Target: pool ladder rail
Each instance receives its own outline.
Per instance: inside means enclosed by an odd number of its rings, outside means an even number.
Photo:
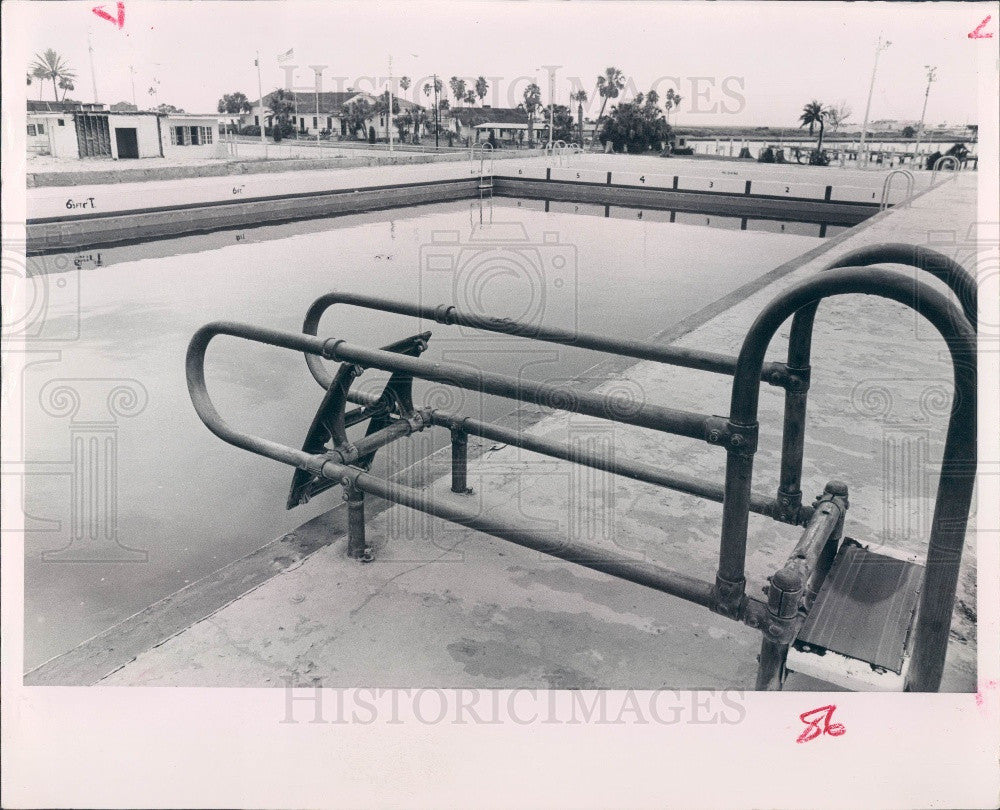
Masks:
[[[307,311],[302,334],[231,322],[208,323],[193,335],[186,357],[187,382],[193,405],[204,424],[225,442],[296,468],[286,506],[290,509],[340,484],[348,510],[347,556],[367,562],[375,554],[365,535],[365,495],[371,495],[537,551],[684,599],[762,632],[756,689],[779,690],[793,671],[848,688],[936,691],[941,683],[976,472],[976,283],[963,266],[925,247],[887,243],[849,252],[820,272],[777,295],[759,314],[736,357],[701,350],[590,334],[464,312],[451,305],[434,306],[334,291],[318,298]],[[801,488],[813,325],[820,301],[849,293],[887,298],[916,310],[942,334],[952,358],[954,389],[926,555],[922,562],[843,536],[849,503],[847,483],[831,480],[811,504],[803,503]],[[531,526],[481,511],[467,498],[468,436],[472,435],[723,504],[717,569],[713,578],[696,577],[602,546],[553,537]],[[711,416],[569,387],[506,376],[467,365],[421,360],[431,335],[426,331],[373,350],[341,339],[317,337],[322,314],[339,304],[457,326],[731,376],[733,380],[729,416]],[[610,453],[567,445],[549,438],[413,403],[413,378],[704,441],[727,454],[723,484]],[[204,362],[208,344],[219,334],[305,353],[307,368],[325,393],[301,450],[233,429],[218,413],[206,388]],[[451,439],[451,494],[434,496],[369,472],[378,449],[429,427],[448,429]],[[750,511],[801,530],[799,541],[763,588],[763,601],[747,588],[745,563]],[[777,492],[772,497],[751,488],[758,432],[758,400],[762,382],[784,390],[783,436]],[[366,367],[391,373],[381,394],[351,390],[353,382]],[[765,353],[776,332],[791,319],[786,362],[765,362]],[[927,283],[881,264],[910,265],[946,283],[950,296]],[[365,434],[352,439],[346,431],[362,425]],[[326,368],[324,359],[340,362],[335,373]]]

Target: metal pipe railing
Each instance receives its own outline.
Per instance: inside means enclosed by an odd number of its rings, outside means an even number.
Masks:
[[[784,291],[763,310],[748,333],[733,367],[733,389],[728,419],[500,375],[454,364],[429,362],[395,351],[371,349],[339,340],[226,322],[208,324],[193,335],[186,358],[189,391],[198,415],[213,433],[229,443],[344,485],[350,513],[349,552],[367,560],[371,551],[364,536],[364,493],[369,493],[500,538],[692,601],[764,632],[758,686],[779,684],[785,655],[800,618],[799,610],[818,589],[833,556],[847,506],[846,486],[831,482],[813,510],[796,505],[795,520],[809,523],[787,564],[771,580],[766,604],[746,596],[745,565],[749,511],[783,519],[784,503],[755,496],[751,491],[760,386],[766,367],[763,357],[776,331],[793,315],[789,365],[775,364],[785,375],[787,392],[799,413],[786,402],[786,421],[799,419],[803,427],[812,327],[816,309],[822,298],[847,294],[873,294],[908,305],[928,319],[944,337],[953,358],[955,389],[927,556],[907,688],[916,692],[936,689],[940,682],[975,476],[976,456],[976,332],[966,315],[976,300],[963,300],[964,312],[937,289],[883,268],[854,266],[831,269]],[[408,379],[416,377],[599,418],[700,439],[727,447],[726,481],[722,488],[635,462],[616,460],[452,414],[414,408],[409,400],[392,403],[369,435],[352,445],[345,441],[324,453],[310,453],[236,431],[223,422],[208,394],[203,367],[208,343],[221,333],[346,363],[338,376],[342,389],[330,387],[320,413],[332,407],[326,400],[336,393],[341,422],[346,401],[370,408],[384,399],[348,390],[355,366],[378,368]],[[723,502],[718,568],[714,584],[611,551],[544,534],[529,526],[501,523],[452,498],[443,500],[371,475],[359,468],[378,447],[433,424],[450,428],[453,440],[453,490],[466,492],[467,435],[473,434]],[[427,317],[428,308],[353,296],[315,302],[306,321],[314,330],[323,311],[332,303],[356,303],[385,311]],[[937,259],[923,268],[945,279],[952,291],[968,290],[968,275]],[[903,254],[898,245],[848,255],[870,261],[898,261]],[[449,307],[438,307],[433,317],[440,322],[477,324]],[[784,451],[797,444],[803,431],[786,427],[781,485],[787,485]],[[514,333],[524,325],[489,320],[491,330]],[[616,341],[587,336],[588,348],[605,347]],[[547,329],[547,339],[562,343],[570,333]],[[632,353],[671,348],[633,344]],[[309,364],[319,382],[326,368]],[[796,469],[796,485],[801,474],[801,445]]]
[[[521,448],[530,452],[579,464],[635,480],[660,486],[722,504],[725,492],[722,485],[674,472],[668,472],[649,464],[588,452],[582,449],[570,447],[558,442],[460,415],[447,413],[432,409],[429,413],[431,423],[465,434],[473,435]],[[773,518],[778,510],[775,500],[758,494],[751,494],[750,511]],[[806,508],[801,519],[807,520],[813,510]]]
[[[937,290],[881,268],[851,267],[832,269],[782,293],[765,308],[750,328],[739,356],[731,400],[730,421],[737,425],[756,426],[760,384],[759,375],[765,351],[775,333],[789,317],[831,295],[866,294],[889,298],[914,309],[932,323],[946,341],[952,359],[955,391],[950,415],[926,561],[926,568],[907,689],[914,691],[933,691],[938,687],[942,673],[962,551],[975,480],[976,455],[976,333],[956,306]],[[747,508],[752,477],[752,458],[730,452],[728,456],[718,579],[722,586],[742,582],[747,538]]]
[[[326,358],[394,372],[404,372],[417,378],[570,412],[708,441],[713,431],[718,433],[725,421],[719,417],[633,401],[619,395],[606,395],[492,373],[457,364],[425,361],[391,352],[351,344],[343,340],[330,339],[320,342],[322,347],[318,354]]]
[[[906,189],[903,200],[899,205],[907,207],[913,195],[915,182],[914,175],[909,170],[897,168],[889,172],[886,176],[884,181],[880,203],[880,210],[886,210],[890,204],[889,197],[891,188],[895,177],[902,175],[906,181]]]
[[[669,345],[660,345],[628,339],[614,338],[533,324],[526,324],[508,319],[465,313],[450,305],[431,306],[344,292],[330,292],[316,299],[308,310],[303,325],[303,333],[316,336],[322,315],[333,305],[342,304],[430,320],[447,325],[454,325],[595,351],[701,370],[730,376],[735,372],[736,358],[718,353]],[[334,378],[318,356],[306,356],[306,362],[315,380],[326,390]],[[767,363],[762,370],[762,379],[772,384],[783,385],[783,363]]]
[[[630,557],[618,552],[568,540],[563,537],[540,532],[531,527],[501,521],[479,512],[465,501],[442,498],[377,477],[352,467],[330,464],[323,474],[347,481],[349,485],[384,499],[522,546],[676,596],[706,607],[711,603],[711,584],[665,567]]]
[[[824,269],[889,264],[907,265],[930,274],[947,285],[961,306],[961,315],[975,331],[977,322],[978,294],[976,280],[964,267],[941,253],[922,246],[902,243],[888,243],[857,249],[841,256]],[[786,387],[783,440],[779,477],[778,500],[787,519],[794,519],[796,512],[801,506],[801,472],[803,463],[807,401],[807,387]],[[804,307],[795,313],[791,324],[786,365],[789,373],[808,382],[810,370],[812,333],[818,306],[817,302]]]
[[[846,484],[838,481],[828,483],[801,537],[783,567],[772,576],[768,586],[768,624],[762,628],[763,637],[760,652],[756,686],[758,690],[780,689],[783,680],[788,650],[832,565],[842,533],[844,519],[848,505]]]

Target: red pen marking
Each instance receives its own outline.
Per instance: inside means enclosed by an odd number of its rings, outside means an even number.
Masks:
[[[985,698],[985,692],[988,690],[996,690],[1000,685],[997,680],[989,680],[982,684],[975,695],[975,701],[978,707],[982,709],[986,701]]]
[[[826,734],[836,737],[844,734],[846,730],[842,724],[830,722],[837,705],[826,705],[801,714],[800,719],[808,727],[798,736],[796,743],[805,743]]]
[[[103,6],[94,7],[92,11],[95,15],[116,25],[119,29],[123,28],[125,19],[125,11],[123,2],[117,2],[117,17],[114,17],[104,10]]]
[[[988,24],[991,19],[991,15],[987,15],[982,21],[973,31],[968,34],[968,38],[975,39],[984,38],[988,39],[993,37],[993,33],[982,33],[984,27]]]

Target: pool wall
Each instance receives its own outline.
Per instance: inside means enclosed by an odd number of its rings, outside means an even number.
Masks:
[[[692,178],[667,175],[602,172],[530,166],[506,169],[511,173],[491,176],[492,186],[484,191],[479,175],[466,165],[454,167],[465,176],[401,184],[312,189],[277,195],[269,194],[273,181],[258,188],[255,196],[243,194],[234,200],[232,189],[200,186],[178,196],[121,194],[97,200],[79,194],[65,202],[49,194],[32,207],[38,215],[27,220],[27,252],[32,254],[97,247],[178,236],[228,228],[245,227],[468,199],[493,194],[504,197],[580,202],[608,206],[617,206],[853,226],[878,212],[879,206],[863,199],[875,194],[869,189],[722,178]],[[148,204],[155,200],[171,204]]]

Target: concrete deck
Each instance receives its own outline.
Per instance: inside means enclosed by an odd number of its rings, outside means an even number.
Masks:
[[[623,688],[749,688],[753,684],[760,634],[688,603],[394,506],[369,521],[368,532],[378,550],[378,560],[366,566],[347,559],[342,538],[291,565],[215,612],[99,680],[102,685],[274,686],[320,682],[325,686]],[[846,535],[922,554],[925,546],[950,399],[951,375],[943,341],[908,309],[878,298],[850,296],[825,303],[817,322],[803,490],[809,499],[831,478],[843,478],[852,488]],[[496,516],[511,515],[589,542],[606,543],[710,581],[716,566],[721,506],[487,443],[470,467],[471,498]],[[910,208],[889,210],[807,255],[801,265],[688,331],[676,342],[735,354],[750,323],[766,302],[850,249],[885,241],[927,244],[936,235],[953,232],[960,248],[976,218],[975,177],[961,175],[915,200]],[[612,429],[580,416],[548,415],[528,429],[540,435],[614,445],[616,453],[722,481],[724,453],[697,442],[618,425]],[[729,378],[642,362],[610,376],[598,370],[599,390],[630,393],[647,401],[712,413],[728,411]],[[975,548],[971,531],[955,609],[944,691],[975,691]],[[797,541],[799,530],[751,515],[747,564],[748,592],[755,594]],[[755,464],[755,491],[775,491],[782,402],[779,390],[764,386],[761,397],[761,448]],[[282,546],[296,547],[292,536],[269,547],[275,567],[281,567]],[[437,498],[452,498],[446,477],[432,483]],[[769,356],[783,359],[787,329],[780,333]],[[936,246],[961,260],[954,245]],[[115,645],[113,629],[101,644]]]

